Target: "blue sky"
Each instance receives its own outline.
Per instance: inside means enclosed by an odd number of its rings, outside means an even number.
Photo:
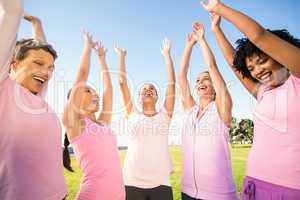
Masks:
[[[191,32],[191,24],[196,21],[204,23],[206,27],[206,37],[216,57],[218,65],[225,79],[230,85],[230,91],[234,102],[233,115],[238,118],[252,118],[252,113],[255,102],[242,87],[231,71],[223,58],[210,29],[210,21],[207,12],[201,8],[200,1],[194,0],[175,1],[169,0],[160,1],[156,0],[149,1],[129,0],[89,0],[85,1],[73,0],[53,0],[49,1],[31,0],[24,0],[25,10],[30,13],[39,17],[43,22],[48,41],[58,50],[59,57],[56,63],[55,77],[51,84],[48,97],[50,102],[58,113],[62,112],[65,96],[64,92],[70,87],[75,77],[83,45],[80,29],[82,26],[93,33],[95,39],[102,40],[109,51],[107,59],[110,68],[113,72],[118,69],[118,58],[113,50],[113,44],[117,44],[128,51],[127,62],[127,68],[133,95],[136,99],[139,86],[145,82],[150,81],[159,86],[161,101],[163,100],[164,91],[163,87],[167,82],[165,62],[160,52],[161,41],[167,36],[173,43],[172,53],[177,75],[178,73],[187,33]],[[224,0],[223,2],[249,15],[266,27],[272,29],[286,28],[299,39],[300,35],[300,28],[297,22],[300,16],[298,11],[300,7],[300,1],[292,0],[264,0]],[[191,61],[190,70],[190,77],[192,88],[197,74],[206,69],[198,46],[195,46]],[[223,20],[222,26],[231,43],[243,35],[230,24]],[[92,67],[90,78],[90,83],[100,89],[99,67],[95,56],[93,56]],[[117,81],[117,76],[115,72],[113,76],[114,94],[114,106],[116,110],[120,110],[122,103]],[[19,33],[19,38],[31,37],[31,28],[29,23],[23,21]],[[180,99],[177,97],[177,111],[180,111]],[[116,113],[115,119],[121,117],[120,113]]]

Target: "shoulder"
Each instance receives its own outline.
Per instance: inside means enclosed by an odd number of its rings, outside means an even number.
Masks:
[[[1,83],[0,81],[0,94],[4,92],[7,92],[9,94],[13,94],[13,92],[12,92],[14,87],[16,86],[16,82],[9,77],[5,78]]]

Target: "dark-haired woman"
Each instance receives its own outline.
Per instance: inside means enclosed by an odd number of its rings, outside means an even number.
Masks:
[[[218,0],[210,0],[208,4],[204,4],[204,8],[213,14],[213,29],[218,42],[221,49],[228,62],[243,85],[257,100],[257,104],[254,114],[254,142],[248,157],[247,170],[242,193],[242,199],[246,200],[250,199],[263,200],[295,200],[300,199],[300,125],[298,120],[300,113],[300,41],[292,36],[285,30],[270,31],[265,29],[259,24],[247,16],[223,4]],[[238,46],[235,51],[220,28],[220,15],[237,27],[247,37],[237,41]]]
[[[46,88],[54,70],[54,62],[56,58],[56,53],[49,44],[43,41],[42,29],[41,24],[34,25],[34,35],[39,37],[35,39],[22,40],[16,44],[15,40],[18,28],[23,15],[22,1],[18,0],[1,0],[0,5],[0,103],[0,193],[0,199],[3,200],[39,200],[43,199],[52,200],[62,200],[67,194],[64,178],[61,155],[61,126],[57,116],[48,105],[42,95]]]

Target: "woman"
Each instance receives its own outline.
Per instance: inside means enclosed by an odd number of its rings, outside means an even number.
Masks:
[[[180,72],[180,86],[182,94],[182,99],[185,115],[182,137],[183,159],[182,200],[195,200],[199,199],[218,200],[236,200],[236,190],[232,175],[229,145],[229,132],[232,116],[232,100],[225,83],[218,69],[214,56],[205,39],[204,29],[203,25],[197,22],[193,26],[193,33],[189,35],[187,41]],[[196,81],[196,91],[199,98],[198,103],[192,96],[187,77],[189,62],[193,47],[197,42],[202,50],[204,59],[208,67],[208,71],[200,73]]]
[[[215,27],[214,30],[219,45],[228,63],[235,72],[236,75],[247,90],[251,94],[258,100],[254,114],[254,141],[248,157],[246,175],[242,192],[242,199],[271,200],[293,200],[300,199],[300,128],[298,120],[300,112],[299,102],[300,98],[300,40],[295,38],[285,30],[267,30],[248,16],[225,5],[218,0],[210,0],[208,3],[203,5],[206,10],[214,14]],[[238,46],[235,51],[220,28],[220,20],[218,16],[221,16],[237,27],[246,37],[237,41]]]
[[[62,160],[61,157],[61,126],[58,118],[44,99],[42,95],[47,87],[48,83],[52,76],[54,68],[54,62],[57,56],[55,51],[52,46],[43,41],[36,40],[43,37],[41,24],[34,26],[34,34],[38,38],[22,40],[16,44],[15,41],[18,29],[23,13],[22,1],[18,0],[0,0],[0,7],[0,77],[0,117],[0,200],[25,199],[38,200],[42,199],[57,200],[61,200],[66,196],[67,192],[64,180]]]
[[[64,113],[63,120],[68,137],[74,149],[76,158],[83,172],[83,177],[81,181],[80,191],[77,195],[77,200],[97,200],[102,199],[121,200],[125,200],[125,192],[123,183],[121,167],[116,139],[110,127],[111,121],[113,98],[112,85],[106,61],[106,51],[100,42],[94,43],[90,34],[84,31],[85,45],[80,66],[78,71],[76,80],[73,87]],[[90,60],[92,48],[96,50],[101,67],[101,73],[103,77],[103,105],[99,116],[96,118],[96,114],[99,110],[99,97],[94,89],[87,85],[90,68]]]
[[[170,182],[171,162],[168,146],[168,130],[173,112],[175,100],[175,76],[172,59],[170,54],[171,44],[170,40],[165,40],[162,49],[162,54],[164,55],[168,71],[168,86],[166,92],[166,97],[164,105],[158,112],[156,109],[156,103],[158,99],[157,91],[153,84],[144,84],[141,89],[139,95],[142,110],[140,113],[133,105],[129,89],[127,83],[125,67],[125,61],[126,51],[119,48],[114,48],[120,58],[120,75],[119,82],[126,110],[126,116],[130,127],[129,130],[130,139],[123,169],[125,185],[126,185],[126,200],[169,200],[173,199],[172,190]]]

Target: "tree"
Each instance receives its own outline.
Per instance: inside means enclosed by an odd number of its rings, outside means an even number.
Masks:
[[[248,119],[242,119],[242,120],[238,122],[236,118],[233,118],[232,122],[232,126],[230,132],[230,142],[232,143],[251,144],[253,143],[253,135],[254,125],[252,120]]]

